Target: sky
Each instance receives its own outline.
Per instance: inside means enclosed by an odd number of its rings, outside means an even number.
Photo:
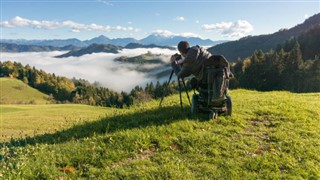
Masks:
[[[0,24],[1,30],[1,39],[61,39],[76,38],[82,40],[87,40],[102,35],[112,38],[120,38],[131,37],[139,40],[151,34],[158,34],[166,36],[170,36],[175,35],[199,37],[204,39],[219,40],[235,40],[245,36],[252,35],[270,34],[284,28],[290,28],[301,23],[307,18],[320,12],[320,0],[296,0],[292,1],[284,0],[201,0],[170,0],[115,0],[111,1],[103,0],[0,0],[1,16]]]

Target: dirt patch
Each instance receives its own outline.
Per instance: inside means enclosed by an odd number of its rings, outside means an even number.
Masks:
[[[129,164],[134,161],[141,160],[149,159],[151,157],[155,154],[156,150],[153,146],[152,148],[145,150],[142,151],[138,154],[136,156],[127,158],[122,160],[122,161],[114,163],[110,165],[110,168],[115,168],[120,166],[124,166]]]

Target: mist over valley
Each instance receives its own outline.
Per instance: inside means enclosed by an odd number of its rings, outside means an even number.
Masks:
[[[34,66],[35,68],[43,70],[49,73],[53,73],[58,76],[64,76],[71,79],[74,78],[87,80],[91,83],[95,83],[107,88],[120,92],[120,91],[124,91],[128,92],[137,85],[142,86],[149,82],[157,83],[157,81],[164,82],[169,76],[169,72],[166,77],[166,71],[169,71],[169,57],[178,51],[175,50],[156,48],[139,48],[135,49],[121,49],[118,54],[108,53],[96,53],[88,54],[77,57],[55,58],[58,56],[67,52],[67,51],[34,52],[9,53],[2,52],[2,61],[12,61],[19,62],[24,65]],[[132,59],[142,58],[142,60],[132,62]],[[129,61],[121,61],[118,59],[129,59]]]

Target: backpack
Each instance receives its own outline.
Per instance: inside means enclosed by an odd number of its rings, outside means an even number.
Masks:
[[[229,83],[229,79],[230,69],[229,64],[225,57],[221,55],[214,55],[207,59],[204,63],[204,77],[202,81],[202,82],[207,84],[207,89],[202,89],[202,93],[203,91],[207,91],[203,93],[206,97],[208,106],[220,106],[224,104],[226,99],[227,92]]]

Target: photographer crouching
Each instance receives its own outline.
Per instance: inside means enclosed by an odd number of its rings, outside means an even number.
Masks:
[[[189,43],[186,41],[182,41],[177,45],[179,53],[180,51],[181,56],[178,54],[171,56],[170,61],[173,69],[177,77],[182,79],[186,77],[191,75],[191,74],[195,76],[195,79],[192,79],[193,83],[190,84],[193,86],[197,86],[199,81],[200,83],[204,77],[204,62],[206,61],[212,56],[210,52],[209,52],[205,49],[204,48],[197,45],[197,46],[190,47]]]

